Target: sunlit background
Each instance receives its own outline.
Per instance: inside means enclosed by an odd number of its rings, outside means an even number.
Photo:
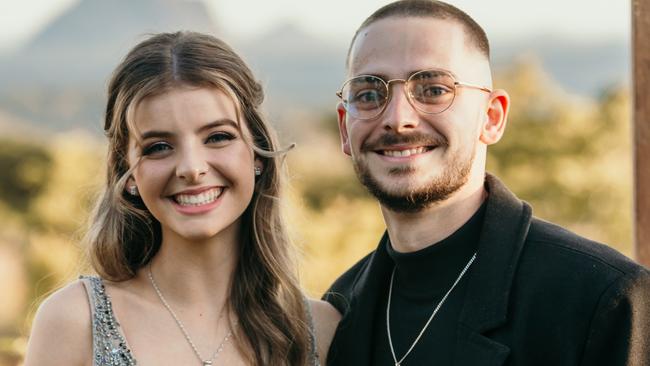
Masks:
[[[265,109],[286,143],[299,143],[287,158],[292,180],[286,208],[295,242],[302,250],[301,276],[307,292],[318,297],[334,278],[375,246],[384,228],[377,205],[357,182],[347,159],[339,150],[334,110],[336,89],[344,78],[344,56],[351,35],[367,15],[388,1],[363,0],[295,1],[63,0],[0,1],[0,366],[20,365],[34,310],[45,294],[86,270],[79,241],[90,202],[103,176],[104,143],[101,127],[106,83],[112,69],[134,44],[153,32],[186,29],[210,32],[228,41],[245,57],[267,90]],[[632,251],[631,219],[630,74],[630,2],[601,0],[491,0],[451,0],[483,25],[491,39],[496,86],[510,91],[513,103],[509,127],[503,140],[491,149],[487,169],[501,177],[518,195],[533,204],[536,215],[564,225],[579,233],[607,243],[630,256]]]

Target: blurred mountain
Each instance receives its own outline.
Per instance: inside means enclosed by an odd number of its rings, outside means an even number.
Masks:
[[[214,34],[218,30],[204,3],[200,1],[158,0],[81,0],[49,24],[34,38],[16,52],[3,58],[0,70],[0,107],[37,125],[54,130],[62,130],[78,127],[85,127],[99,133],[106,85],[111,72],[132,46],[150,33],[188,29]]]
[[[161,0],[82,0],[43,29],[39,34],[16,53],[2,73],[3,84],[20,85],[46,85],[51,86],[86,85],[105,80],[112,69],[124,56],[130,47],[150,33],[183,29],[191,29],[199,31],[213,33],[217,30],[203,2],[195,1]]]
[[[284,24],[258,38],[242,41],[238,48],[264,86],[270,109],[276,112],[280,112],[288,108],[309,109],[331,107],[335,104],[337,99],[335,93],[344,77],[344,57],[347,45],[342,44],[337,45],[309,34],[292,24]]]
[[[204,2],[197,0],[82,0],[47,26],[33,39],[15,53],[0,58],[0,107],[12,114],[49,130],[65,130],[78,126],[100,134],[106,84],[111,72],[131,47],[150,33],[184,29],[222,35],[243,55],[265,87],[267,110],[279,125],[294,125],[295,119],[320,118],[323,110],[332,111],[336,102],[335,92],[344,78],[344,64],[347,42],[334,44],[312,35],[292,25],[283,25],[254,39],[238,39],[217,26],[211,18]],[[505,69],[524,52],[533,56],[567,91],[590,96],[598,95],[603,88],[612,84],[628,82],[630,69],[629,44],[622,41],[584,43],[555,37],[538,38],[493,45],[495,70]]]
[[[631,46],[629,40],[614,39],[585,40],[568,38],[555,35],[542,35],[525,39],[516,40],[508,43],[495,45],[492,60],[497,72],[511,65],[513,61],[523,57],[531,57],[536,59],[542,66],[566,91],[592,97],[599,96],[605,88],[614,86],[631,85]]]

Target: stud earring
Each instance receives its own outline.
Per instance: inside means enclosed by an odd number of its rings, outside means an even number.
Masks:
[[[139,196],[139,194],[137,186],[133,185],[134,186],[129,186],[127,189],[127,191],[130,195],[135,196]]]
[[[256,176],[260,176],[262,172],[262,169],[259,167],[255,166],[254,169],[254,173]]]

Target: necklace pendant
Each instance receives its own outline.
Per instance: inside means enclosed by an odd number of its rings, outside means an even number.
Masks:
[[[213,364],[214,363],[210,360],[205,360],[207,361],[202,361],[202,366],[212,366]]]

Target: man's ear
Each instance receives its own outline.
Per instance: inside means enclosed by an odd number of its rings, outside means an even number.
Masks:
[[[346,123],[346,111],[344,107],[342,102],[337,103],[337,115],[341,142],[342,150],[346,155],[351,155],[351,151],[350,146],[348,133]]]
[[[496,89],[491,93],[486,113],[487,117],[482,127],[480,137],[480,141],[487,145],[493,144],[499,141],[504,134],[507,122],[507,118],[510,105],[510,98],[507,92],[501,89]]]

